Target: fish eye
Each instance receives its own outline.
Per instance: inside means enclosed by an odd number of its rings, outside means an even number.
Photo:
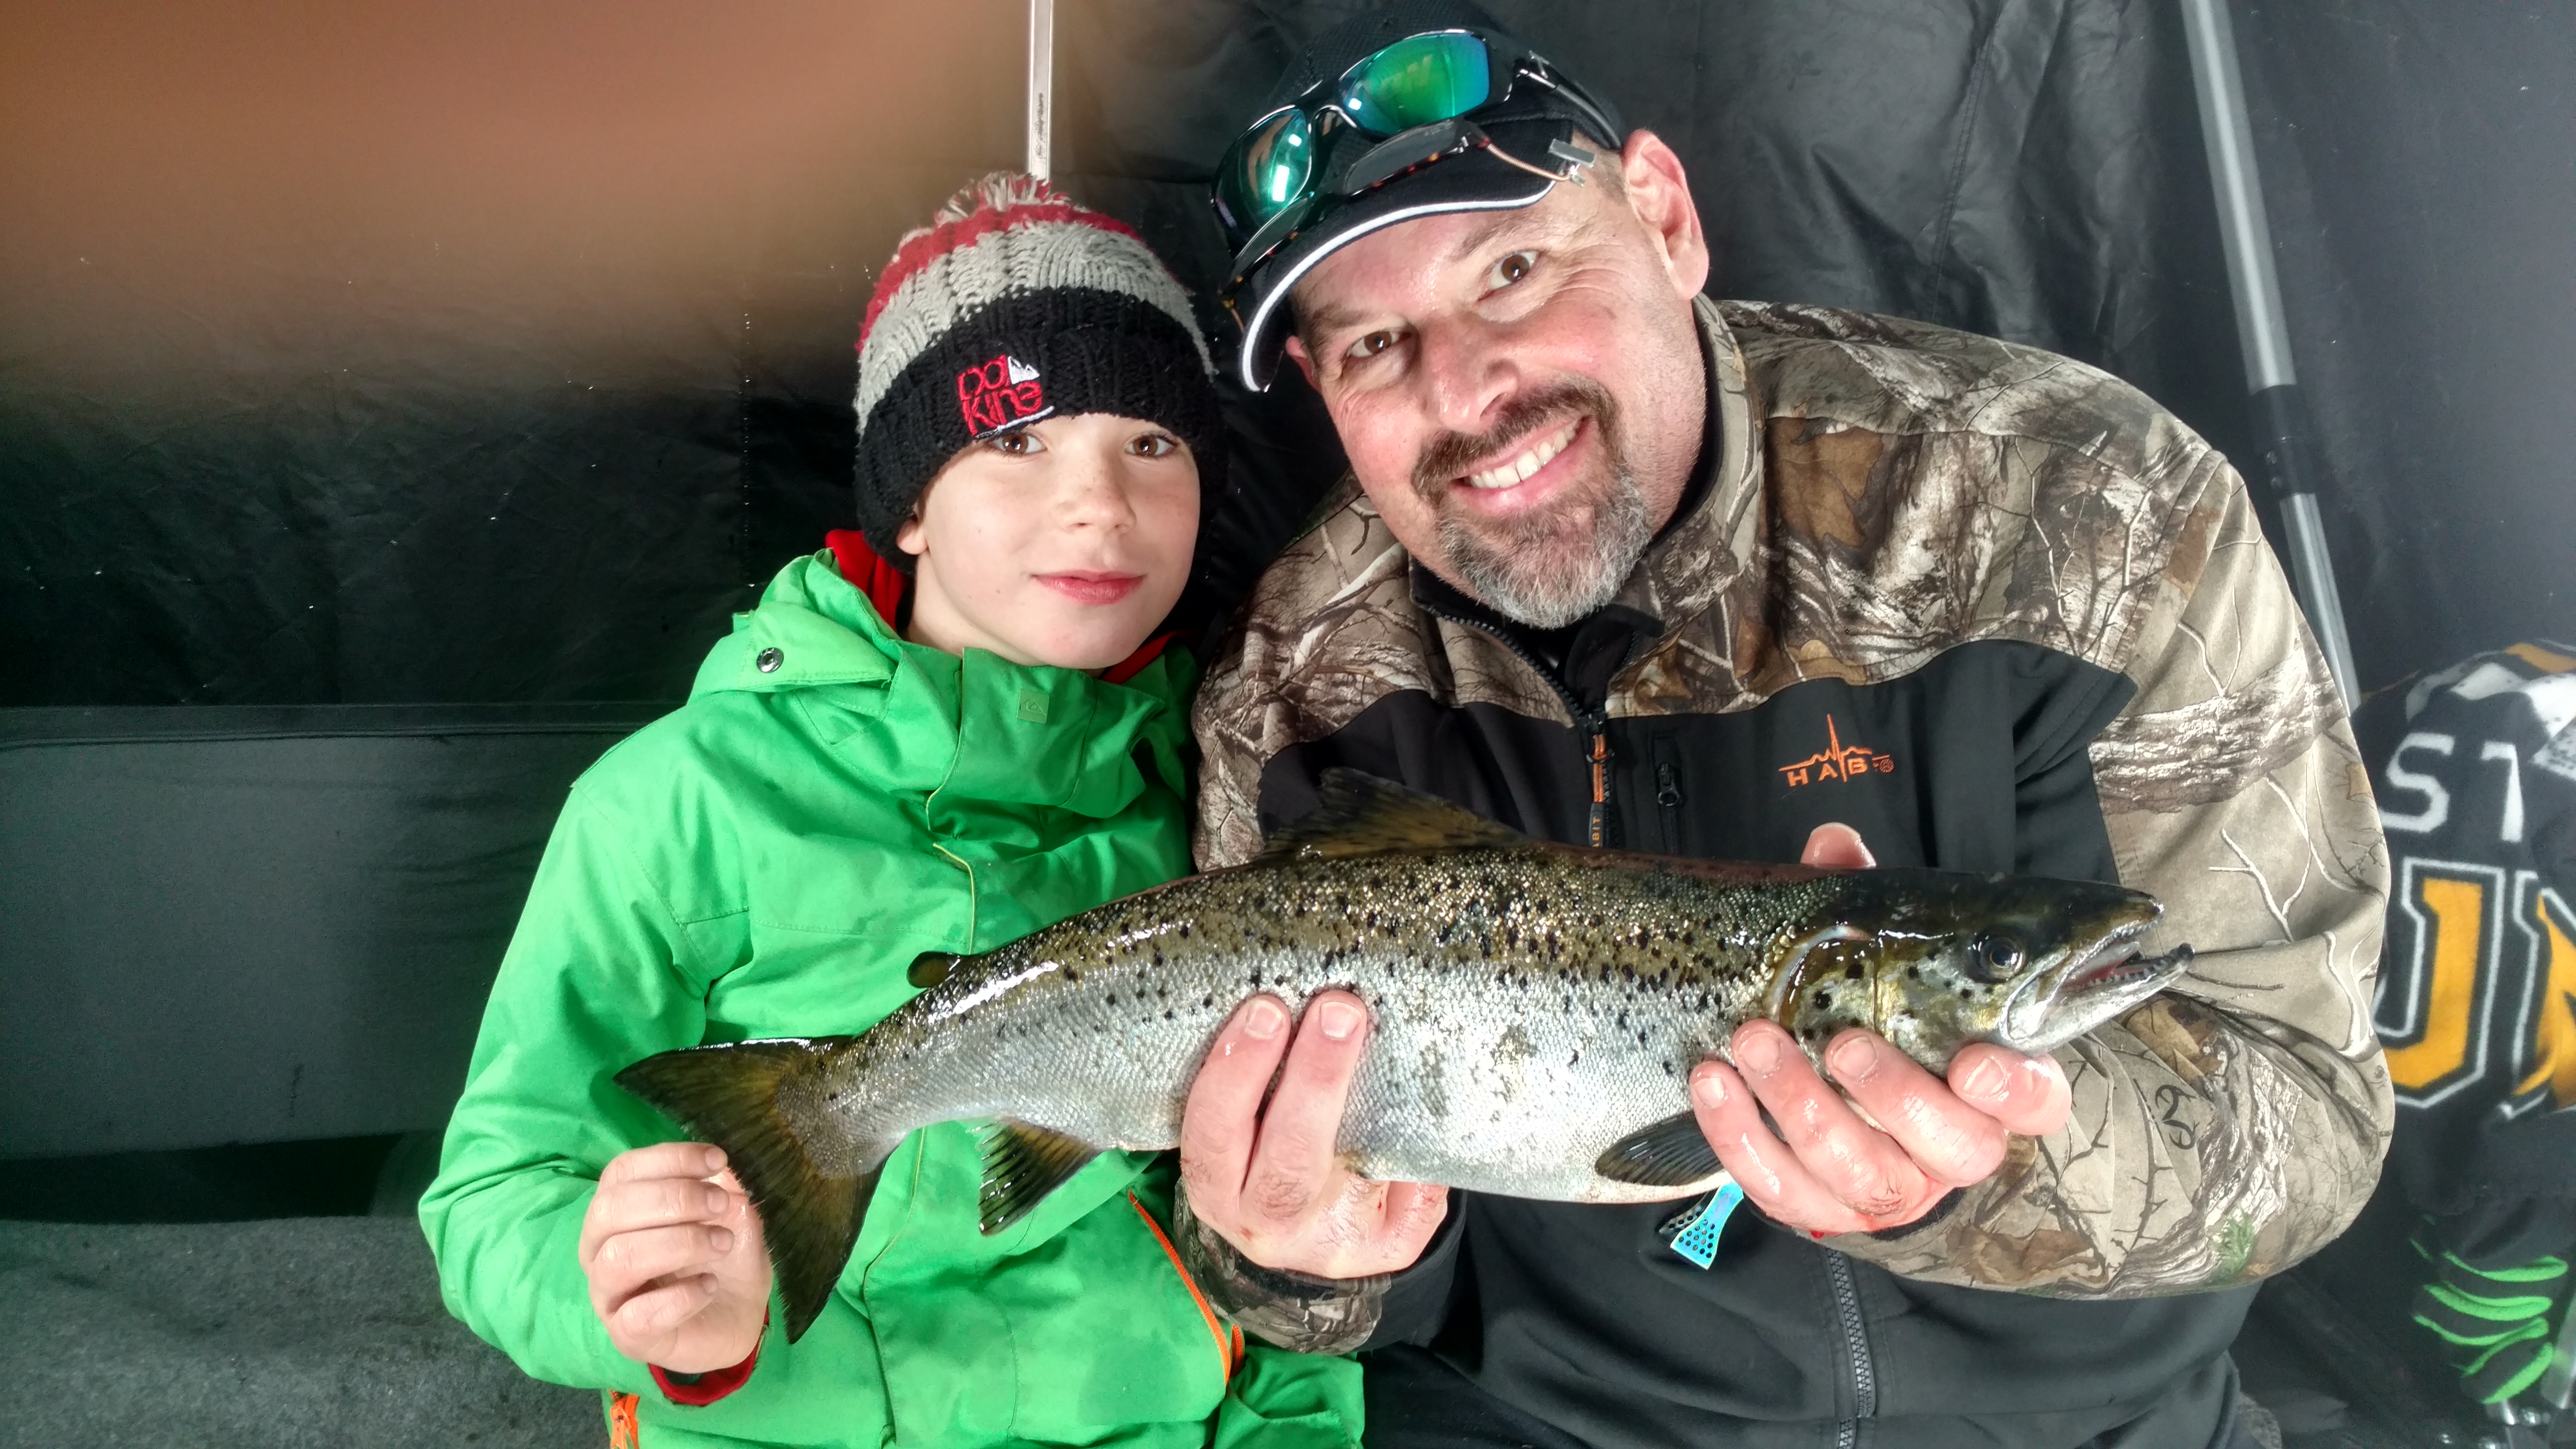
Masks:
[[[2021,943],[2010,935],[1998,932],[1988,932],[1980,935],[1971,945],[1969,969],[1972,974],[1987,982],[2001,982],[2020,970],[2025,959]]]

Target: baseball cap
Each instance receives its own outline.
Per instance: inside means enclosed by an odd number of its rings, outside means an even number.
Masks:
[[[1264,119],[1291,105],[1331,101],[1330,88],[1362,61],[1399,42],[1426,34],[1464,30],[1481,37],[1497,57],[1524,59],[1507,93],[1464,113],[1467,129],[1491,141],[1425,159],[1351,195],[1327,195],[1284,241],[1266,251],[1259,237],[1239,256],[1219,298],[1243,329],[1234,369],[1244,387],[1263,392],[1274,379],[1293,317],[1288,299],[1297,283],[1328,255],[1369,234],[1406,221],[1442,213],[1517,209],[1541,200],[1570,169],[1568,150],[1580,130],[1596,143],[1617,146],[1626,138],[1618,114],[1467,0],[1403,0],[1329,28],[1300,51],[1256,114]],[[1328,163],[1317,178],[1328,190],[1338,179]]]

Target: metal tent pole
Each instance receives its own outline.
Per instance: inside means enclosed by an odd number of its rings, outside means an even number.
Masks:
[[[2186,34],[2248,381],[2252,416],[2268,479],[2281,508],[2292,585],[2349,709],[2360,700],[2351,652],[2316,496],[2323,470],[2313,456],[2307,410],[2296,381],[2234,39],[2225,0],[2182,0]]]
[[[1050,178],[1052,155],[1052,86],[1054,14],[1054,0],[1029,0],[1029,35],[1026,121],[1025,172],[1042,180]]]

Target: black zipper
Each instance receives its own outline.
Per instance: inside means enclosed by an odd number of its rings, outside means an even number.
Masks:
[[[1533,672],[1558,696],[1580,729],[1590,737],[1584,760],[1590,772],[1591,796],[1587,819],[1587,840],[1592,848],[1604,848],[1611,765],[1614,758],[1609,748],[1606,730],[1606,705],[1598,709],[1586,707],[1534,654],[1507,634],[1477,620],[1448,613],[1426,600],[1418,602],[1433,616],[1487,634]]]
[[[1845,1256],[1830,1249],[1818,1248],[1824,1258],[1852,1375],[1855,1409],[1853,1417],[1843,1422],[1837,1436],[1837,1449],[1852,1449],[1858,1438],[1860,1420],[1876,1416],[1876,1381],[1857,1284]]]
[[[1665,854],[1677,855],[1685,853],[1682,826],[1682,809],[1684,798],[1681,790],[1678,743],[1671,733],[1660,733],[1651,738],[1650,745],[1655,792],[1654,797],[1659,808],[1662,827],[1662,848]]]

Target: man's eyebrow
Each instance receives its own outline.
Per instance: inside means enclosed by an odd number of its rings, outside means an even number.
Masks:
[[[1453,264],[1489,245],[1496,236],[1526,221],[1525,208],[1514,208],[1489,214],[1480,225],[1470,228],[1455,242],[1444,259],[1444,264]]]
[[[1321,336],[1355,324],[1362,316],[1357,310],[1327,301],[1310,306],[1300,305],[1295,309],[1299,332]]]

